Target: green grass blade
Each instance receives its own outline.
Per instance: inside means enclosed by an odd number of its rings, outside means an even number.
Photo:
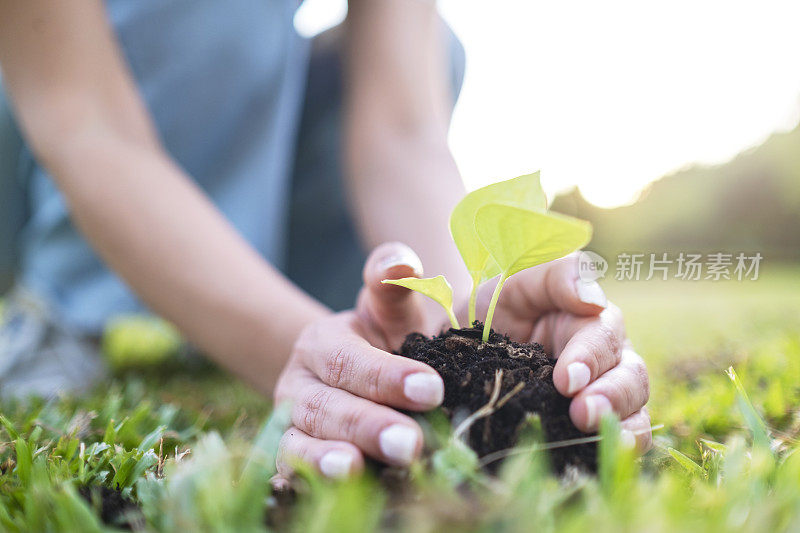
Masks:
[[[705,472],[702,467],[690,458],[681,452],[675,449],[670,447],[667,452],[690,474],[700,477],[705,478]]]
[[[726,372],[733,383],[737,391],[737,403],[744,418],[746,424],[752,435],[754,446],[769,449],[771,440],[768,428],[765,422],[756,410],[749,397],[741,380],[731,365]]]

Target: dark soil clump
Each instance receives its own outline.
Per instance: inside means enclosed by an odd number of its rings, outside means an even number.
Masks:
[[[442,376],[445,387],[443,409],[450,419],[456,414],[465,415],[473,413],[489,402],[494,388],[496,370],[503,370],[499,398],[518,388],[513,396],[490,416],[476,421],[469,430],[468,443],[482,457],[493,452],[513,447],[526,417],[534,413],[539,415],[546,440],[550,442],[586,437],[572,423],[569,416],[570,399],[560,396],[552,380],[554,362],[538,343],[528,344],[518,343],[492,331],[487,343],[481,343],[483,325],[477,322],[472,327],[450,330],[432,338],[416,333],[408,335],[399,354],[426,363],[432,367]],[[549,451],[550,462],[555,472],[564,473],[570,465],[585,472],[596,472],[597,463],[595,442],[553,449]]]
[[[79,494],[97,510],[101,519],[104,524],[111,525],[128,530],[137,529],[137,525],[142,526],[138,523],[144,520],[139,506],[132,500],[124,496],[122,492],[105,486],[81,486],[78,490]]]

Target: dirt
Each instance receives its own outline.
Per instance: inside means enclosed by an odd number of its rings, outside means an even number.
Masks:
[[[552,377],[555,361],[546,354],[540,344],[518,343],[492,331],[487,343],[481,342],[483,325],[475,321],[473,327],[449,330],[432,338],[416,333],[408,334],[399,354],[426,363],[435,369],[443,378],[445,389],[443,408],[445,414],[457,423],[488,404],[494,394],[496,410],[490,415],[475,421],[468,430],[467,443],[482,457],[514,446],[526,419],[531,414],[539,414],[546,441],[551,442],[579,438],[587,436],[575,427],[569,417],[569,399],[559,394],[554,385]],[[557,473],[565,473],[570,466],[585,472],[595,472],[597,467],[597,450],[595,442],[558,448],[549,451],[550,464]],[[495,389],[499,370],[503,370],[499,380],[499,393]]]
[[[127,530],[137,529],[143,519],[140,507],[132,500],[124,496],[122,492],[105,486],[82,486],[77,490],[81,496],[95,508],[104,524],[111,525]]]

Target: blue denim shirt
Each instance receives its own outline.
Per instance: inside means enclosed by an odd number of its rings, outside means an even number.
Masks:
[[[298,4],[297,0],[107,0],[107,11],[121,47],[167,151],[207,194],[247,240],[271,263],[282,266],[289,180],[307,73],[309,43],[294,32],[293,17]],[[45,169],[38,165],[23,144],[17,143],[17,156],[0,163],[0,179],[26,190],[27,205],[24,225],[17,234],[20,282],[49,301],[53,311],[69,325],[83,331],[99,331],[112,314],[142,311],[143,307],[127,286],[104,265],[72,224],[65,201]],[[13,166],[13,175],[3,175],[3,167]]]

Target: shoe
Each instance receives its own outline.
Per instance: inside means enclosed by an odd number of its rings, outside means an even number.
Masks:
[[[14,288],[5,300],[0,318],[0,397],[5,399],[35,396],[50,398],[57,396],[84,392],[107,375],[107,369],[96,343],[59,323],[50,311],[45,301],[26,289],[18,286]]]

